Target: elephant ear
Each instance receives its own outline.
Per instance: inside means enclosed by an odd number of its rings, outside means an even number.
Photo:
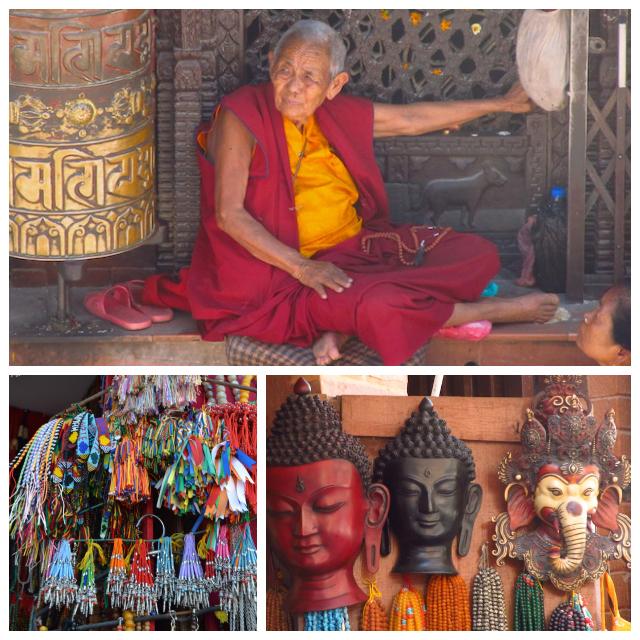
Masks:
[[[509,518],[509,522],[512,532],[531,523],[535,516],[535,512],[532,499],[527,493],[525,487],[519,484],[513,484],[506,489],[507,510]]]
[[[608,530],[614,532],[618,530],[619,526],[617,522],[617,516],[619,512],[620,495],[618,487],[610,486],[604,489],[600,495],[597,509],[592,516],[592,522],[597,526]]]

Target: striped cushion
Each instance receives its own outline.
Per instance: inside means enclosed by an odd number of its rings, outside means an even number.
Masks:
[[[228,365],[255,366],[314,366],[316,362],[311,349],[285,344],[280,345],[261,342],[251,338],[240,336],[225,336],[225,347]],[[350,338],[341,349],[343,356],[340,360],[333,362],[331,366],[377,366],[383,364],[378,354],[355,338]],[[424,364],[426,352],[425,344],[404,364],[409,365],[417,365]]]

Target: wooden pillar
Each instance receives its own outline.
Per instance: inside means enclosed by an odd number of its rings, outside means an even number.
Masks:
[[[568,299],[575,301],[582,301],[584,291],[585,195],[586,145],[587,127],[587,86],[589,23],[589,10],[585,9],[571,10],[570,81],[568,180],[567,243],[567,284],[566,288]]]

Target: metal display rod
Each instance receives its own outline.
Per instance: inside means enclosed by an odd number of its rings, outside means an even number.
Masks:
[[[134,616],[133,620],[135,623],[140,622],[144,622],[154,620],[166,620],[174,618],[191,616],[193,615],[200,616],[221,610],[219,606],[214,606],[196,610],[190,610],[151,615],[139,616]],[[73,630],[85,630],[116,627],[122,620],[122,616],[114,620],[106,621],[76,626]]]

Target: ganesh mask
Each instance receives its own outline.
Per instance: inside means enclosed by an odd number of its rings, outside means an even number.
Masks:
[[[502,564],[506,556],[523,559],[528,571],[541,580],[549,579],[561,590],[575,590],[588,579],[596,579],[605,571],[608,558],[623,558],[630,562],[630,518],[618,511],[623,489],[630,485],[630,462],[623,456],[620,460],[612,454],[617,434],[613,410],[608,411],[601,426],[592,415],[591,403],[579,390],[571,377],[553,380],[534,400],[533,410],[527,409],[527,419],[521,431],[522,455],[515,460],[509,452],[500,465],[499,477],[506,485],[507,512],[496,517],[496,541],[498,564]]]

